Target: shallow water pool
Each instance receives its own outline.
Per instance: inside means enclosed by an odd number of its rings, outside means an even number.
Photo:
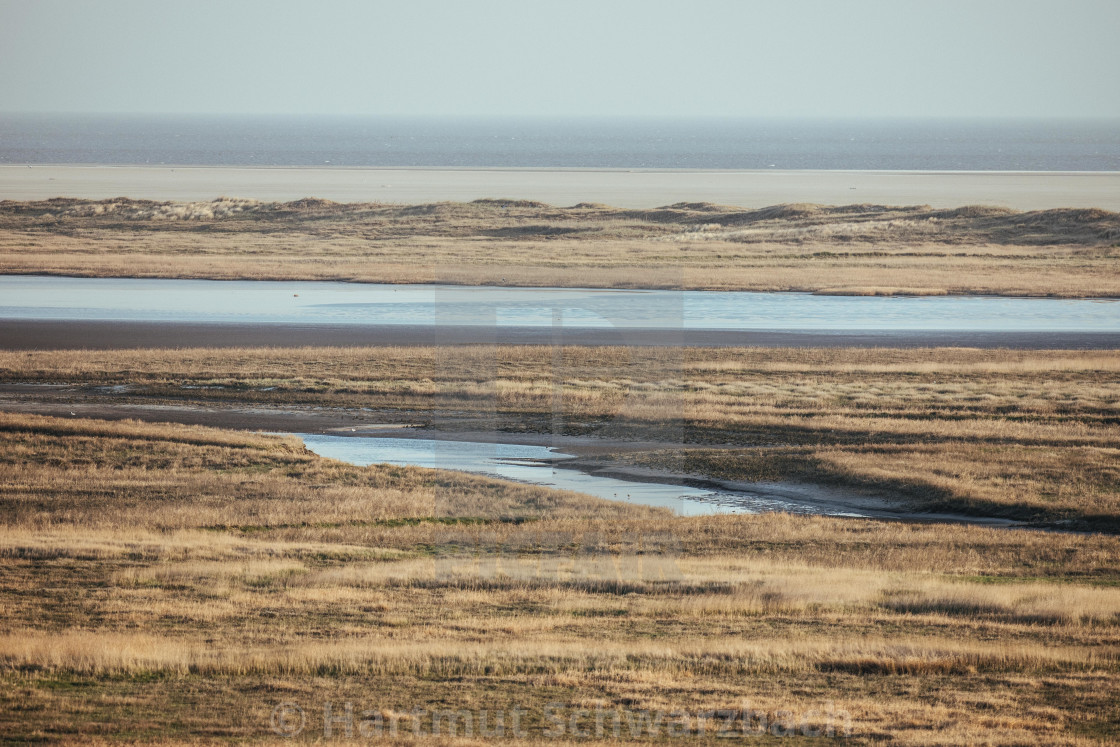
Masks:
[[[293,434],[302,439],[309,450],[322,456],[362,466],[378,463],[455,470],[593,495],[605,499],[670,509],[679,515],[690,516],[724,513],[756,513],[768,511],[856,516],[849,512],[840,513],[758,492],[715,490],[668,483],[639,482],[563,468],[557,465],[573,456],[542,446],[443,440],[381,437],[355,437],[312,434]]]

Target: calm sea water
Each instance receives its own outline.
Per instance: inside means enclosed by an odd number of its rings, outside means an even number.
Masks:
[[[635,168],[1049,171],[1120,171],[1120,121],[905,121],[699,120],[521,120],[366,118],[0,115],[0,163],[133,165],[138,164],[201,165],[478,168]]]

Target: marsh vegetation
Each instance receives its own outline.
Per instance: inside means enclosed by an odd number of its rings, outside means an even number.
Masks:
[[[322,738],[324,705],[348,703],[397,724],[414,742],[444,743],[463,732],[414,735],[418,711],[524,711],[530,738],[546,736],[549,706],[627,720],[637,713],[726,713],[740,727],[758,717],[796,737],[803,714],[838,714],[856,744],[1087,744],[1120,739],[1120,358],[1115,351],[1054,350],[463,346],[0,351],[0,737],[7,741],[272,741],[277,705],[298,703],[309,719],[300,739]],[[811,291],[822,293],[982,293],[1075,297],[1119,295],[1120,216],[1102,211],[786,206],[753,211],[700,203],[643,211],[505,201],[411,206],[224,200],[206,203],[55,200],[0,204],[0,273]],[[1036,529],[768,514],[696,517],[450,472],[381,465],[358,467],[316,457],[296,439],[253,432],[299,421],[322,430],[380,425],[421,426],[430,434],[582,439],[584,463],[735,481],[782,481],[843,486],[908,509],[1013,518]],[[666,739],[646,725],[620,734],[631,741]],[[695,741],[727,742],[691,724]],[[549,743],[588,742],[571,729]]]

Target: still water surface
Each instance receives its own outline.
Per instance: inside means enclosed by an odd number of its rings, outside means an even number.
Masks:
[[[908,330],[1120,332],[1120,303],[1115,300],[982,297],[851,297],[788,293],[579,289],[360,284],[331,282],[230,281],[0,276],[0,319],[163,321],[167,322],[314,325],[447,325],[643,329],[778,330]]]

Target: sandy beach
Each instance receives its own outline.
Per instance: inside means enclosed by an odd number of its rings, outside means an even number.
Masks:
[[[209,200],[223,195],[283,202],[311,196],[343,202],[421,203],[496,198],[528,199],[563,206],[584,202],[598,202],[626,208],[649,208],[681,202],[708,202],[756,208],[785,203],[919,205],[946,208],[975,204],[996,205],[1024,211],[1060,207],[1094,207],[1120,212],[1120,172],[973,172],[621,170],[258,168],[219,167],[0,165],[0,199],[31,200],[60,196],[101,199],[124,196],[158,200]]]

